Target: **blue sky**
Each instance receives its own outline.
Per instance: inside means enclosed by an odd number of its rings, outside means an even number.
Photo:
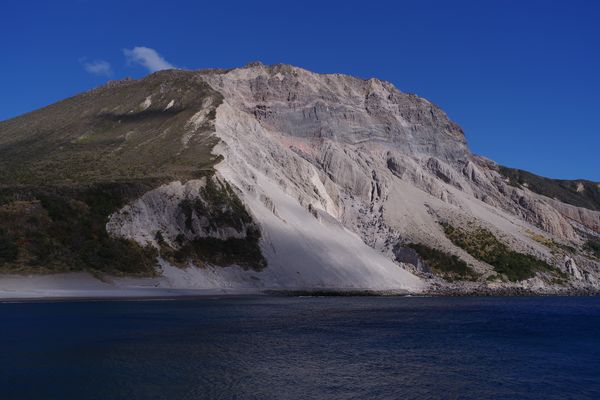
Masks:
[[[584,178],[600,181],[600,126],[600,1],[454,0],[373,1],[190,1],[172,0],[167,2],[94,0],[50,1],[4,0],[0,17],[0,88],[0,120],[13,117],[99,85],[109,79],[144,76],[150,69],[172,65],[183,68],[236,67],[258,59],[266,63],[289,63],[319,72],[337,72],[392,81],[401,91],[416,93],[441,106],[465,131],[472,150],[506,165],[557,178]]]

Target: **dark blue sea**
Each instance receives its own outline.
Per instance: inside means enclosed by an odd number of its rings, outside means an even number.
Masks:
[[[600,298],[548,298],[292,297],[223,297],[188,300],[13,303],[0,304],[0,399],[352,399],[600,399]]]

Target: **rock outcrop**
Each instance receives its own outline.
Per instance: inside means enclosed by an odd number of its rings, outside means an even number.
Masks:
[[[132,178],[122,154],[135,154],[138,148],[145,155],[141,164],[147,166],[149,157],[158,153],[163,173],[152,173],[160,182],[155,188],[107,215],[107,229],[111,236],[158,250],[159,271],[170,285],[266,289],[358,289],[420,291],[448,288],[465,291],[530,290],[543,292],[598,289],[600,265],[596,255],[584,245],[600,233],[600,211],[580,205],[594,204],[595,195],[586,195],[590,183],[573,186],[575,193],[560,191],[570,202],[547,196],[539,179],[534,188],[516,180],[492,161],[470,153],[464,133],[440,108],[420,97],[399,91],[392,84],[376,79],[365,80],[340,74],[317,74],[294,66],[253,64],[232,70],[162,71],[140,81],[123,81],[86,94],[85,101],[93,105],[94,96],[101,96],[103,107],[88,112],[84,126],[95,126],[98,114],[116,115],[106,129],[118,131],[107,148],[126,178]],[[492,258],[448,238],[447,226],[455,226],[467,232],[488,232],[516,262],[531,266],[531,274],[511,275]],[[0,150],[16,160],[13,150],[20,142],[2,136],[3,129],[13,135],[20,130],[17,120],[0,127]],[[237,246],[234,259],[206,251],[210,239]],[[135,96],[129,102],[109,108],[111,89],[125,94],[130,87]],[[66,139],[78,150],[88,138],[76,131]],[[446,259],[458,269],[442,274],[436,269],[443,267]],[[436,263],[414,249],[434,249],[427,254],[438,258]],[[104,130],[95,129],[93,138],[101,141]],[[34,117],[26,126],[42,126]],[[65,151],[64,142],[53,151]],[[587,196],[578,204],[577,193]],[[453,283],[441,277],[456,276]],[[244,263],[247,254],[254,261]],[[200,153],[201,163],[193,158]]]

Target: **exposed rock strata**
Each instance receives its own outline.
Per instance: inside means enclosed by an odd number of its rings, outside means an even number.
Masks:
[[[494,162],[470,153],[463,131],[440,108],[417,96],[401,92],[389,83],[374,79],[365,80],[338,74],[318,74],[288,65],[267,66],[257,63],[233,70],[165,71],[141,81],[115,83],[86,95],[86,99],[101,96],[108,104],[111,90],[126,91],[129,86],[137,91],[127,104],[114,106],[118,113],[109,122],[117,131],[109,149],[127,175],[132,168],[120,154],[157,154],[169,177],[186,176],[179,180],[173,178],[109,216],[107,230],[113,236],[164,250],[165,246],[178,251],[200,240],[257,240],[267,265],[252,271],[232,265],[201,265],[192,258],[186,258],[185,268],[178,268],[165,255],[158,260],[165,285],[208,288],[281,289],[356,289],[449,292],[540,292],[597,291],[600,284],[600,263],[582,247],[589,236],[600,235],[600,212],[544,196],[508,179]],[[450,241],[439,223],[444,222],[463,228],[484,227],[513,251],[530,255],[562,271],[561,279],[542,273],[521,282],[508,282],[490,266]],[[449,283],[437,276],[407,244],[420,243],[461,259],[471,268],[478,281]],[[215,184],[228,193],[228,202],[208,201],[206,186]],[[214,176],[195,177],[194,171],[214,166]],[[73,130],[67,140],[84,143],[88,138]],[[12,156],[12,138],[0,136],[8,145],[1,149]],[[105,146],[104,130],[98,128],[94,138]],[[6,125],[12,134],[20,129],[17,121]],[[585,193],[590,184],[575,186],[575,193]],[[121,122],[129,116],[132,128],[128,132]],[[90,111],[88,121],[96,121],[97,115]],[[212,155],[195,156],[212,148]],[[142,158],[146,169],[149,155]]]

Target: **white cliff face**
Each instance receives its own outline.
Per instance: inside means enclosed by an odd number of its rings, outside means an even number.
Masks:
[[[224,161],[217,165],[218,179],[226,181],[238,188],[240,197],[260,227],[261,233],[261,250],[269,265],[264,271],[244,271],[232,265],[228,268],[207,266],[200,268],[193,266],[183,270],[172,266],[163,260],[160,265],[168,283],[178,287],[201,288],[221,287],[228,289],[364,289],[418,292],[426,287],[423,281],[363,242],[357,234],[349,230],[337,219],[339,199],[331,198],[325,185],[335,186],[310,163],[276,142],[270,141],[267,133],[257,121],[245,112],[233,108],[226,102],[219,107],[215,124],[217,134],[223,142],[214,150],[224,157]],[[177,237],[184,234],[189,241],[199,236],[223,239],[244,237],[244,233],[233,229],[210,230],[208,220],[193,219],[196,230],[186,227],[181,208],[182,201],[202,199],[200,189],[207,184],[205,179],[189,181],[185,184],[174,182],[155,189],[111,216],[107,228],[112,235],[136,240],[139,244],[159,247],[155,235],[160,231],[167,244],[177,247]]]
[[[421,280],[363,242],[358,235],[345,227],[335,218],[339,211],[336,203],[329,194],[325,185],[334,186],[313,165],[270,139],[262,126],[246,112],[234,109],[226,102],[218,108],[216,124],[217,135],[224,141],[215,150],[225,158],[217,167],[220,175],[240,189],[242,198],[261,228],[263,253],[268,261],[267,271],[258,276],[266,287],[277,288],[329,288],[421,291],[425,286]]]
[[[396,249],[400,243],[420,242],[458,256],[466,261],[485,279],[492,271],[490,266],[474,258],[450,242],[440,226],[439,221],[448,221],[459,226],[474,224],[487,228],[515,250],[534,255],[564,270],[569,276],[569,286],[578,287],[597,285],[600,268],[595,260],[567,259],[532,238],[538,234],[561,243],[580,241],[575,228],[580,225],[598,233],[598,213],[561,203],[511,185],[498,173],[494,162],[470,154],[462,130],[438,108],[417,96],[402,93],[388,83],[374,79],[363,80],[343,75],[321,75],[288,65],[268,66],[256,64],[229,71],[200,71],[199,76],[224,97],[214,120],[215,134],[221,141],[213,151],[224,158],[216,167],[218,178],[231,184],[259,227],[262,235],[260,245],[269,267],[259,272],[242,271],[236,267],[175,269],[163,261],[163,271],[175,285],[256,288],[342,288],[421,291],[427,288],[425,267],[405,253],[398,262]],[[175,182],[151,192],[113,216],[107,227],[115,235],[153,244],[156,231],[162,230],[170,242],[182,231],[176,210],[181,199],[188,198],[200,182]],[[538,277],[518,285],[527,288],[544,288],[549,283]],[[212,233],[222,238],[236,236],[234,231]],[[194,116],[205,118],[209,115],[200,108]]]
[[[571,220],[564,210],[553,206],[552,201],[528,191],[508,185],[491,162],[471,155],[461,130],[440,110],[425,100],[401,93],[390,84],[376,80],[362,80],[342,75],[320,75],[290,66],[265,66],[259,64],[221,74],[206,75],[205,80],[225,97],[225,103],[217,111],[217,135],[224,141],[219,150],[226,160],[217,169],[230,168],[240,161],[269,177],[303,206],[323,212],[360,236],[365,243],[394,260],[392,249],[399,240],[429,243],[467,259],[483,274],[490,268],[449,243],[438,223],[441,218],[460,225],[468,221],[475,221],[493,231],[518,250],[552,261],[550,250],[534,241],[528,232],[541,232],[560,241],[577,239]],[[256,190],[260,185],[240,179],[241,186]],[[223,128],[224,122],[237,125],[237,131]],[[326,192],[314,185],[314,177],[318,177]]]
[[[446,160],[467,159],[469,152],[462,130],[448,118],[444,112],[427,101],[416,96],[399,92],[392,84],[375,79],[364,80],[340,74],[321,75],[288,65],[278,65],[270,67],[259,64],[250,67],[232,70],[224,74],[208,74],[204,78],[215,89],[223,94],[232,107],[249,113],[268,131],[281,133],[288,141],[291,146],[313,140],[353,145],[364,143],[389,145],[406,155],[431,156]]]

